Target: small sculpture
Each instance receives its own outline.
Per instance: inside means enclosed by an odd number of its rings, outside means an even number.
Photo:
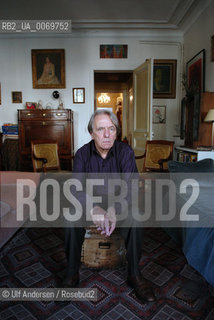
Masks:
[[[42,100],[39,100],[37,105],[37,109],[41,110],[42,108],[43,110],[43,104]]]
[[[58,109],[64,109],[63,101],[60,99],[59,100],[59,104]]]
[[[53,106],[51,102],[48,102],[46,105],[46,109],[53,109]]]
[[[56,89],[55,91],[53,91],[52,95],[54,99],[59,99],[59,102],[58,109],[64,109],[63,103],[61,99],[60,94]]]

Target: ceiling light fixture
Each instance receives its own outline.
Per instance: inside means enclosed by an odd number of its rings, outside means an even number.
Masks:
[[[101,93],[101,94],[98,98],[98,102],[102,104],[103,103],[109,103],[111,99],[110,98],[107,94],[108,93]]]

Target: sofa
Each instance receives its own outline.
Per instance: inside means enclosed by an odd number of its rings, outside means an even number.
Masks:
[[[214,206],[214,161],[211,159],[205,159],[194,163],[183,163],[175,161],[170,161],[168,165],[170,173],[170,178],[175,182],[176,188],[176,215],[180,217],[180,213],[187,203],[191,204],[188,208],[186,215],[190,220],[182,223],[176,227],[169,227],[164,229],[170,236],[181,245],[184,254],[189,264],[195,268],[198,272],[202,274],[207,281],[214,287]],[[186,179],[192,179],[197,182],[197,184],[189,186],[189,188],[181,189],[181,183]],[[190,202],[194,189],[198,192],[197,197]],[[194,215],[199,217],[198,221],[191,220]]]

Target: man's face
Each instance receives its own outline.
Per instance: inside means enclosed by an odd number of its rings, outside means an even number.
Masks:
[[[98,151],[101,152],[108,151],[113,145],[116,138],[116,128],[114,124],[112,122],[109,116],[105,114],[100,114],[95,117],[93,131],[91,135],[92,139],[94,139],[95,145]]]

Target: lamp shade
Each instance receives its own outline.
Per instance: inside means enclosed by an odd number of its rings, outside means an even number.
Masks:
[[[214,109],[210,109],[207,114],[205,118],[204,117],[204,122],[214,122]]]

